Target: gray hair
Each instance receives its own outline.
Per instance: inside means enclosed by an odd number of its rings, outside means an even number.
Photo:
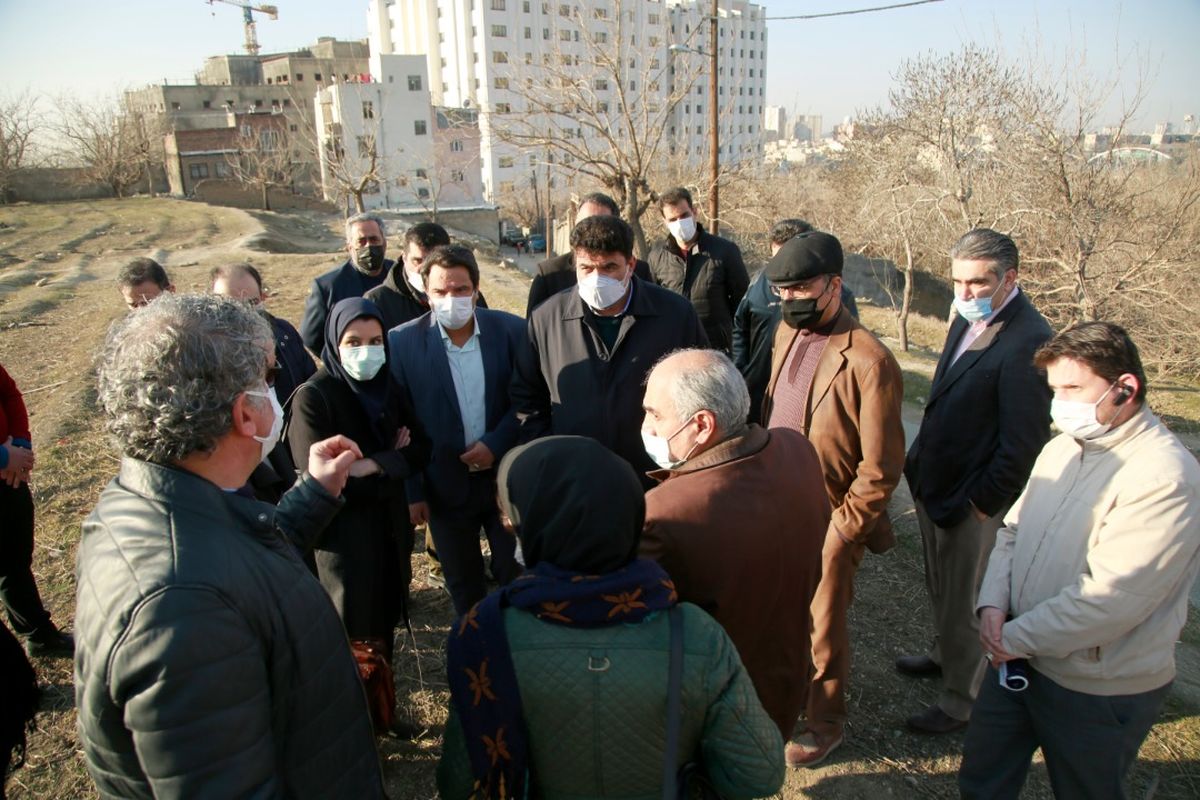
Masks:
[[[1002,281],[1007,270],[1018,270],[1019,258],[1017,246],[1009,236],[987,228],[975,228],[965,234],[951,247],[949,255],[952,260],[975,260],[989,262],[989,269]]]
[[[382,217],[377,214],[368,212],[362,212],[352,216],[346,220],[344,232],[346,241],[350,242],[351,230],[355,224],[366,222],[373,222],[378,225],[381,235],[386,238],[387,235],[385,222]]]
[[[728,356],[717,350],[695,348],[675,350],[663,357],[658,364],[676,356],[693,354],[700,362],[678,372],[669,386],[669,396],[678,420],[687,419],[702,410],[708,410],[715,416],[719,432],[725,435],[734,435],[742,432],[746,426],[750,410],[751,400],[744,378]]]
[[[231,429],[233,403],[242,392],[264,385],[268,351],[273,347],[272,331],[263,318],[238,301],[214,295],[166,295],[119,322],[110,330],[99,363],[98,401],[106,416],[106,427],[123,454],[149,462],[171,465],[196,452],[213,452],[219,439]]]

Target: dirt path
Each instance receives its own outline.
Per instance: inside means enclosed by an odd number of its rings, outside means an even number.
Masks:
[[[79,525],[118,463],[99,427],[94,401],[93,357],[111,321],[125,313],[112,278],[130,257],[149,254],[164,263],[180,291],[203,290],[210,268],[221,262],[249,260],[265,272],[272,312],[298,323],[311,278],[341,261],[339,220],[317,215],[258,214],[168,199],[0,207],[0,359],[26,393],[40,456],[34,489],[39,513],[35,573],[54,618],[69,625],[73,606],[73,565]],[[962,738],[921,739],[903,732],[902,718],[936,698],[934,685],[903,679],[891,667],[895,656],[921,649],[928,635],[920,554],[911,503],[902,485],[892,504],[901,544],[891,554],[867,557],[860,572],[851,622],[855,645],[849,738],[825,767],[789,773],[783,798],[957,797],[954,778]],[[446,594],[428,583],[425,556],[417,556],[414,619],[417,638],[398,658],[398,692],[429,732],[415,743],[381,740],[380,749],[390,793],[396,798],[431,798],[447,697],[442,649],[452,615]],[[1191,643],[1200,641],[1189,625],[1181,658],[1180,686],[1144,748],[1133,776],[1132,797],[1142,798],[1153,785],[1155,799],[1200,797],[1199,656]],[[28,753],[28,765],[9,781],[12,798],[93,798],[76,739],[70,664],[42,661],[36,664],[49,693]],[[491,306],[523,314],[528,277],[485,258],[482,285]],[[1037,768],[1024,798],[1049,798],[1043,769]],[[904,409],[907,432],[920,420],[919,406]],[[928,369],[916,358],[904,368],[916,376]]]

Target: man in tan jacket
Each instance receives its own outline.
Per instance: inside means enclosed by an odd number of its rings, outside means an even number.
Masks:
[[[1017,798],[1035,749],[1041,747],[1056,797],[1122,798],[1126,773],[1157,715],[1175,673],[1174,644],[1186,619],[1189,591],[1200,568],[1200,464],[1145,405],[1146,380],[1136,347],[1122,328],[1104,321],[1078,324],[1055,337],[1034,355],[1054,394],[1050,413],[1061,434],[1048,443],[1038,457],[1027,486],[998,533],[978,600],[981,644],[992,664],[974,707],[967,733],[959,781],[963,798]],[[1024,670],[1027,687],[1001,686],[998,670]]]
[[[806,435],[815,448],[822,467],[825,490],[833,510],[822,553],[822,577],[811,605],[813,670],[806,706],[806,729],[786,750],[789,765],[813,766],[824,760],[843,740],[850,658],[847,612],[853,596],[853,579],[866,549],[877,553],[887,551],[895,541],[886,507],[903,471],[905,443],[901,419],[902,375],[893,355],[843,308],[840,298],[843,252],[836,237],[815,231],[801,234],[784,244],[766,267],[767,280],[780,299],[784,325],[779,326],[774,343],[772,371],[762,417],[770,429],[789,428]]]
[[[770,431],[746,422],[751,402],[746,383],[728,356],[716,350],[679,350],[659,361],[647,380],[642,431],[647,451],[661,466],[649,476],[663,482],[647,494],[645,528],[640,544],[641,555],[657,560],[671,576],[680,599],[700,606],[721,624],[735,645],[762,704],[787,741],[805,705],[806,686],[795,678],[810,670],[810,625],[808,608],[820,577],[822,548],[831,512],[822,484],[820,463],[811,444],[800,433],[782,428]]]

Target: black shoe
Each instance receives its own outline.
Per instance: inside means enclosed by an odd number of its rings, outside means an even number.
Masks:
[[[913,677],[925,678],[938,677],[942,676],[942,667],[926,655],[917,656],[902,656],[896,659],[895,664],[897,670],[903,674]]]
[[[937,705],[933,705],[922,711],[907,718],[906,725],[913,732],[930,735],[939,735],[961,730],[967,726],[967,721],[955,719],[947,714]]]
[[[72,635],[54,629],[49,632],[32,634],[24,640],[24,649],[29,657],[46,657],[69,658],[73,657],[74,651],[74,641]]]

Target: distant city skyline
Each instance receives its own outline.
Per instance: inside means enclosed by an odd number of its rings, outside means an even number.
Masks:
[[[945,0],[927,5],[868,14],[812,20],[771,20],[782,16],[841,11],[885,4],[874,0],[767,0],[768,56],[766,104],[785,107],[789,115],[810,114],[822,116],[825,133],[858,110],[886,103],[893,75],[903,60],[928,52],[946,54],[969,42],[995,48],[1012,60],[1025,62],[1036,41],[1050,62],[1060,64],[1068,51],[1085,59],[1095,81],[1119,75],[1118,88],[1098,126],[1115,120],[1123,95],[1131,94],[1139,64],[1148,69],[1147,93],[1134,127],[1147,131],[1164,120],[1179,128],[1185,114],[1200,114],[1200,96],[1193,84],[1200,71],[1200,3],[1193,0],[1147,0],[1134,6],[1108,0]],[[90,97],[162,81],[191,82],[206,56],[242,52],[241,11],[232,6],[195,0],[125,0],[120,4],[78,0],[61,0],[50,15],[46,6],[18,0],[0,0],[0,70],[7,94],[24,88],[51,97],[67,91]],[[320,0],[277,0],[279,20],[260,20],[257,31],[264,53],[299,49],[324,35],[348,40],[367,38],[366,4],[330,3]]]

